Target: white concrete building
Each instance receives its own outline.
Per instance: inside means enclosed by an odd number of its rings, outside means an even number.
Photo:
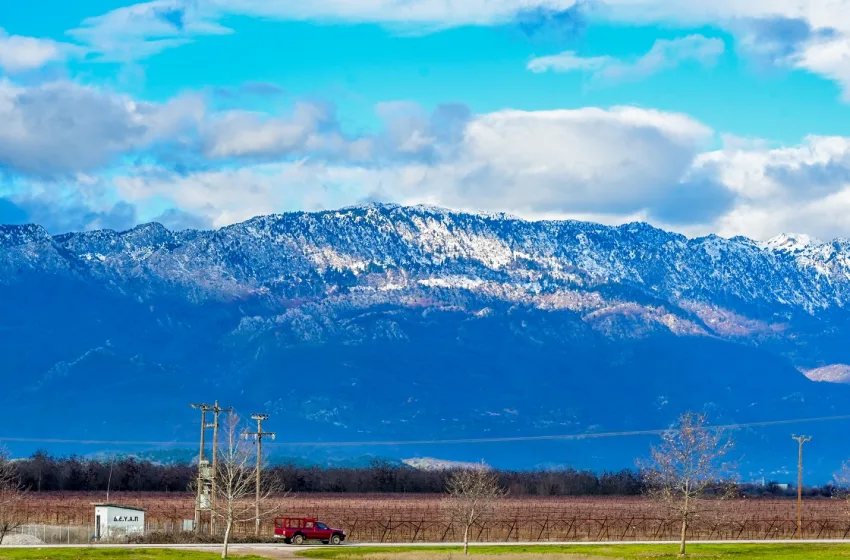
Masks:
[[[122,539],[128,536],[143,534],[145,529],[145,510],[133,507],[111,504],[95,504],[95,536],[97,540],[113,541]]]

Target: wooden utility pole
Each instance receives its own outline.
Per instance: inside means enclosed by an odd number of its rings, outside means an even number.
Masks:
[[[799,443],[798,468],[797,501],[797,538],[802,540],[802,497],[803,475],[803,445],[813,439],[809,436],[798,436],[795,434],[791,437]]]
[[[276,434],[272,432],[264,432],[262,428],[262,422],[270,417],[265,414],[255,414],[250,417],[257,421],[257,431],[247,433],[245,437],[253,437],[257,442],[256,478],[255,485],[256,494],[255,503],[255,516],[256,522],[255,535],[259,537],[261,528],[260,508],[262,456],[262,441],[264,437],[268,437],[275,439]]]
[[[211,478],[211,492],[210,501],[211,512],[210,533],[213,537],[216,533],[215,513],[216,503],[216,482],[217,474],[218,444],[219,416],[221,412],[233,413],[232,407],[224,409],[219,406],[219,401],[216,400],[214,406],[210,409],[213,413],[214,417],[213,428],[213,450]]]
[[[195,512],[194,523],[194,529],[197,533],[200,527],[202,506],[202,496],[205,485],[205,480],[203,475],[204,463],[205,441],[205,430],[213,425],[206,423],[206,413],[212,409],[211,405],[203,404],[189,404],[192,408],[201,410],[201,420],[200,447],[198,459],[198,469]]]

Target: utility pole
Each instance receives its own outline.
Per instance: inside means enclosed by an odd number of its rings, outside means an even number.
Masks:
[[[802,540],[802,496],[803,474],[803,445],[811,441],[813,439],[809,436],[798,436],[795,434],[791,437],[799,443],[798,468],[797,501],[797,538]]]
[[[198,459],[198,470],[196,494],[196,500],[194,524],[194,529],[196,533],[199,531],[201,519],[201,512],[203,508],[202,496],[205,486],[204,468],[205,436],[206,429],[213,426],[206,423],[206,413],[212,410],[211,406],[204,403],[200,404],[189,404],[194,409],[199,409],[201,413],[200,449]]]
[[[266,414],[255,414],[250,417],[257,421],[257,431],[245,434],[246,437],[252,437],[256,440],[257,444],[256,478],[255,487],[256,494],[255,501],[255,516],[256,522],[255,535],[259,537],[261,528],[260,507],[261,483],[262,455],[262,442],[264,437],[268,437],[275,439],[276,434],[272,432],[263,432],[262,423],[270,417]]]
[[[211,486],[211,513],[210,534],[215,537],[216,531],[215,515],[216,499],[216,482],[217,474],[218,442],[219,416],[221,412],[233,413],[232,407],[224,409],[219,406],[219,401],[216,400],[214,406],[210,409],[213,413],[214,417],[213,428],[213,448]]]

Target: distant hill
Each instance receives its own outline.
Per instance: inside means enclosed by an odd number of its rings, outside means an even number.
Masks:
[[[485,464],[472,462],[450,461],[441,459],[429,458],[411,458],[402,460],[402,463],[410,467],[421,470],[432,471],[438,471],[456,469],[471,469],[488,468]]]

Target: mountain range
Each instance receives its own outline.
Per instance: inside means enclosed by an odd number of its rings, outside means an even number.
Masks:
[[[0,436],[19,453],[46,446],[67,452],[93,452],[96,448],[180,446],[196,440],[200,417],[187,403],[218,400],[245,413],[268,412],[279,452],[324,460],[371,453],[401,458],[423,456],[517,468],[563,465],[599,469],[628,468],[647,450],[654,436],[600,437],[607,433],[665,428],[685,410],[704,410],[718,424],[771,423],[734,430],[745,477],[784,477],[797,467],[792,431],[814,434],[807,471],[824,481],[850,454],[842,445],[849,421],[823,421],[797,425],[773,422],[850,415],[850,240],[819,241],[803,235],[781,235],[766,242],[713,236],[692,239],[638,222],[616,227],[576,221],[527,221],[502,214],[470,214],[435,208],[375,204],[322,212],[299,212],[259,217],[214,231],[170,231],[155,222],[122,232],[106,230],[52,235],[37,225],[0,226]]]

